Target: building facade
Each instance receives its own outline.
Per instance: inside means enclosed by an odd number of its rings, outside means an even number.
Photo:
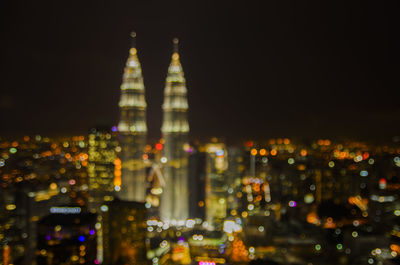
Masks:
[[[119,151],[118,140],[117,142],[116,135],[107,127],[103,128],[93,128],[90,130],[88,142],[88,168],[87,168],[89,180],[89,203],[88,208],[92,211],[98,211],[101,204],[105,201],[109,201],[113,200],[114,194],[114,177],[115,167],[114,163],[117,158],[117,151]]]
[[[120,144],[122,149],[120,157],[122,163],[121,190],[118,196],[122,199],[130,201],[144,201],[146,188],[145,181],[145,165],[142,158],[146,142],[147,133],[146,118],[146,112],[145,89],[143,81],[141,66],[137,55],[137,51],[134,45],[129,52],[129,56],[125,68],[123,78],[123,82],[121,86],[121,95],[119,104],[120,110],[120,120],[118,126]],[[134,39],[135,34],[131,35]]]
[[[164,221],[181,222],[188,218],[188,155],[185,149],[187,147],[189,128],[187,116],[188,105],[186,83],[177,47],[179,41],[175,38],[174,43],[175,47],[171,62],[168,71],[164,93],[163,116],[162,132],[165,142],[163,153],[166,162],[163,170],[166,183],[162,194],[161,209],[161,219]]]

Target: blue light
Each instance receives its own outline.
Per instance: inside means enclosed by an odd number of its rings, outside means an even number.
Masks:
[[[84,242],[85,241],[85,237],[83,236],[79,236],[78,240],[81,242]]]
[[[223,156],[224,154],[224,150],[218,150],[217,152],[216,150],[216,155],[219,156]]]

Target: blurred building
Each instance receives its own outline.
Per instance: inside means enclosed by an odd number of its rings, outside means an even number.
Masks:
[[[142,72],[135,45],[133,45],[129,52],[129,56],[125,67],[121,89],[121,95],[119,104],[120,110],[120,120],[118,126],[120,144],[122,149],[120,157],[122,163],[121,190],[119,194],[121,199],[133,201],[145,201],[145,196],[146,188],[145,184],[146,180],[145,171],[145,167],[142,156],[143,156],[146,143],[147,128],[146,123],[146,111],[145,90],[143,82]],[[134,32],[132,37],[135,38]]]
[[[187,116],[188,105],[186,83],[182,67],[179,59],[178,46],[178,40],[175,38],[174,43],[175,47],[171,62],[168,71],[164,93],[163,114],[163,122],[161,130],[165,141],[163,152],[165,162],[163,170],[166,184],[162,194],[161,209],[161,219],[164,221],[179,222],[181,223],[188,218],[189,213],[188,200],[188,155],[185,149],[188,147],[188,138],[189,126]]]
[[[144,203],[116,200],[114,201],[102,206],[103,218],[102,232],[103,242],[104,264],[112,265],[127,264],[139,264],[137,265],[147,264],[145,239],[146,233],[146,209]]]
[[[100,263],[96,259],[96,247],[97,243],[96,236],[96,229],[95,227],[97,216],[91,213],[83,213],[81,207],[51,207],[49,215],[43,218],[38,222],[37,231],[37,265],[52,264],[96,264]]]
[[[227,193],[226,172],[228,168],[228,157],[227,150],[224,143],[219,143],[216,138],[215,141],[206,145],[205,150],[207,154],[206,177],[205,197],[206,215],[206,219],[209,229],[221,229],[222,227],[223,220],[226,216],[227,210]]]
[[[88,142],[88,162],[89,192],[89,209],[92,211],[98,211],[99,208],[104,201],[109,201],[113,200],[114,194],[114,174],[116,171],[115,165],[117,157],[117,152],[120,148],[116,137],[109,128],[94,128],[90,130]],[[117,186],[117,190],[121,187]],[[115,177],[120,177],[120,175]]]
[[[189,187],[196,187],[189,189],[189,197],[191,198],[189,201],[189,218],[199,218],[205,221],[205,196],[206,174],[206,170],[207,156],[206,152],[199,151],[199,148],[195,148],[195,150],[190,154],[189,159]]]

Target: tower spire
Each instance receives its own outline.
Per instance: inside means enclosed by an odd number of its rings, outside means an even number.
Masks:
[[[133,30],[130,34],[130,35],[132,39],[131,38],[131,43],[130,54],[132,55],[136,55],[137,51],[136,46],[136,32],[134,31]]]
[[[173,54],[178,53],[179,53],[179,40],[178,38],[174,38],[173,41]]]
[[[131,46],[135,48],[136,48],[136,32],[134,31],[133,30],[130,34],[131,38],[132,38],[131,42]]]

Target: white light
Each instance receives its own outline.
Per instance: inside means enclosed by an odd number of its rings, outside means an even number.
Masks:
[[[107,205],[103,205],[100,207],[101,211],[106,212],[108,211],[108,206]]]
[[[115,191],[120,191],[121,189],[122,188],[118,185],[117,185],[114,187]]]
[[[161,163],[167,163],[168,159],[165,157],[163,157],[160,159]]]
[[[234,231],[235,225],[236,225],[234,221],[228,220],[224,222],[223,226],[223,230],[227,233],[232,233]]]
[[[79,207],[51,207],[50,210],[51,213],[69,214],[79,214],[81,212],[81,208]]]
[[[195,224],[195,221],[192,219],[188,219],[186,222],[186,227],[191,228],[193,228]]]

